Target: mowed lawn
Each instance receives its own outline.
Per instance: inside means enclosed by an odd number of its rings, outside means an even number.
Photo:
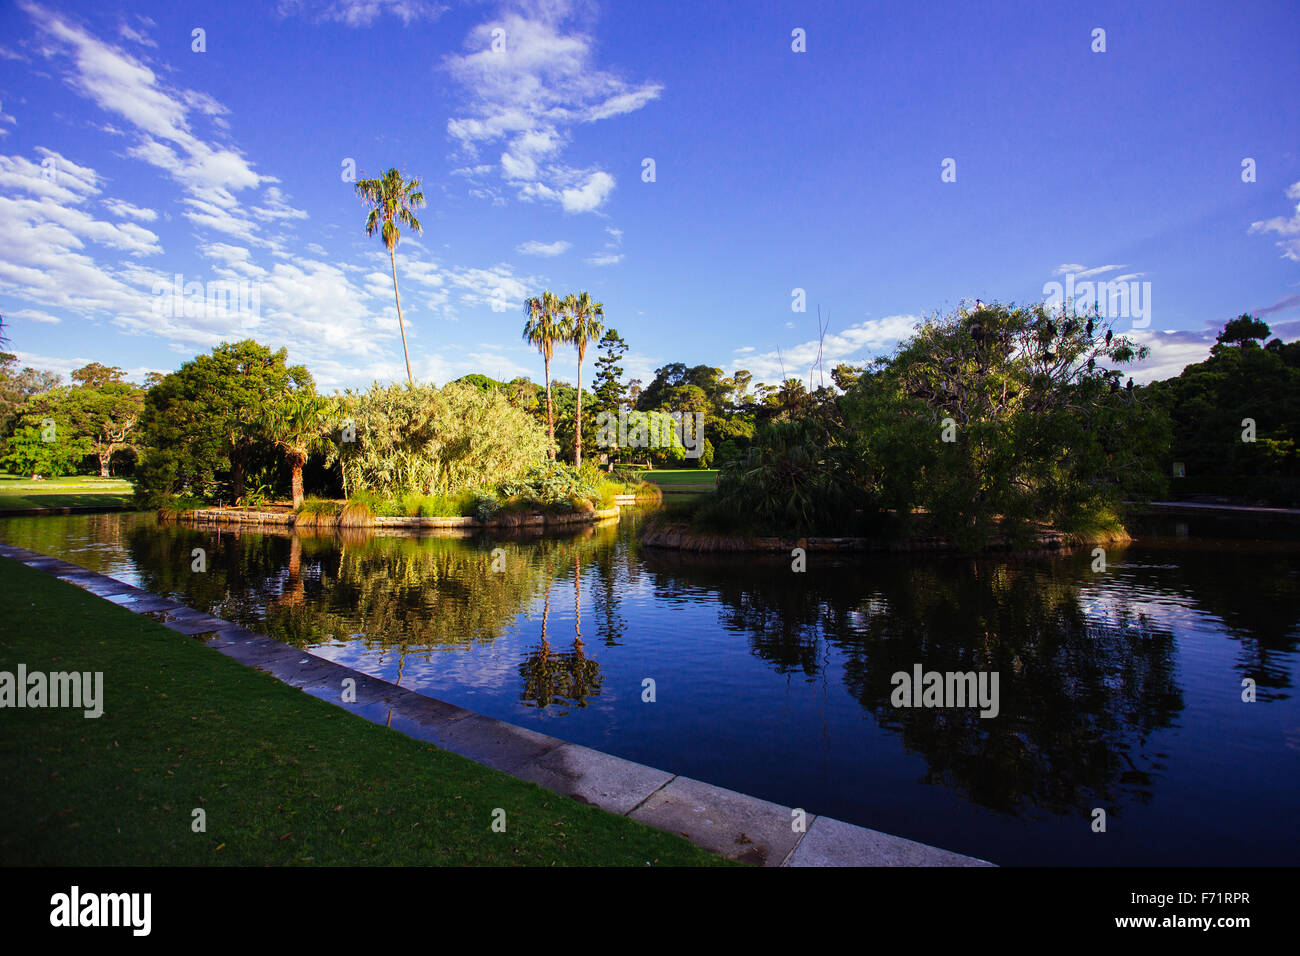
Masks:
[[[717,469],[688,468],[684,469],[645,470],[638,473],[639,479],[659,485],[664,494],[712,491],[715,486],[718,473]]]
[[[85,476],[78,476],[39,480],[0,472],[0,510],[76,507],[120,506],[131,504],[133,485],[128,480]]]
[[[680,838],[558,795],[357,717],[223,656],[196,641],[17,562],[0,557],[0,671],[103,671],[103,716],[87,719],[79,709],[4,709],[0,714],[0,865],[612,865],[621,866],[730,864]],[[496,809],[505,811],[505,832],[492,831]],[[205,831],[196,833],[194,810],[205,811]]]

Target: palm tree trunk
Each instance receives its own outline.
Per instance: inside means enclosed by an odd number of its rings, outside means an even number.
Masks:
[[[408,384],[413,385],[409,356],[404,329],[404,324],[400,304],[400,296],[398,289],[395,267],[395,256],[393,248],[390,246],[390,261],[392,265],[392,271],[399,324],[403,345],[406,367],[408,374]]]
[[[577,376],[576,416],[575,425],[576,432],[575,447],[575,468],[580,468],[582,456],[582,433],[581,426],[582,404],[581,375],[581,367],[583,359],[583,353],[580,348]]]
[[[554,419],[553,412],[551,387],[549,375],[549,358],[544,358],[546,386],[547,413],[548,433],[549,440],[548,451],[548,457],[553,461],[555,457]]]
[[[291,485],[294,510],[298,508],[303,504],[303,465],[301,461],[296,458],[291,462]]]

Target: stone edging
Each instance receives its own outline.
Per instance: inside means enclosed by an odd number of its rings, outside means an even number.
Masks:
[[[619,505],[608,509],[553,515],[536,513],[519,516],[516,520],[501,520],[484,523],[472,517],[429,517],[373,516],[367,523],[352,526],[358,528],[477,528],[481,527],[504,528],[541,525],[546,526],[586,523],[617,518],[620,513]],[[184,511],[169,519],[189,523],[244,524],[294,526],[297,518],[295,512],[268,512],[237,509],[209,508]],[[337,527],[337,522],[332,521],[324,525],[310,524],[303,527],[322,528]]]
[[[623,759],[472,712],[381,680],[93,571],[23,548],[0,544],[0,555],[53,575],[132,612],[148,615],[169,629],[203,640],[208,647],[347,711],[557,793],[684,837],[701,847],[737,861],[766,866],[992,866],[983,861],[808,812],[806,832],[793,832],[793,809]],[[355,703],[341,701],[342,680],[355,679]]]
[[[931,551],[956,552],[961,550],[951,539],[940,536],[921,537],[897,541],[877,538],[851,537],[804,537],[796,538],[760,537],[741,537],[693,532],[686,528],[670,527],[645,531],[640,544],[650,547],[696,552],[783,552],[788,555],[795,547],[818,552],[916,552]],[[1063,533],[1053,531],[1040,533],[1036,538],[1037,551],[1062,551],[1070,545]],[[996,542],[985,550],[994,551],[1006,550],[1004,542]]]

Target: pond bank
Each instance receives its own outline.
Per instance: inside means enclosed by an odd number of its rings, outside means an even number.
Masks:
[[[211,508],[176,512],[160,510],[158,516],[160,520],[196,525],[239,524],[266,526],[325,528],[340,526],[347,528],[448,528],[453,529],[547,527],[599,522],[618,519],[621,508],[616,504],[613,508],[558,514],[532,513],[506,513],[487,523],[472,517],[423,517],[348,515],[342,522],[337,515],[323,522],[318,515],[301,516],[291,511],[255,511],[240,509]]]
[[[905,539],[854,537],[805,536],[796,538],[715,534],[695,531],[684,524],[648,529],[640,539],[643,546],[697,552],[780,552],[788,554],[797,547],[809,552],[923,552],[946,551],[958,552],[964,550],[949,537],[940,535],[919,536]],[[1047,530],[1035,534],[1029,548],[1013,548],[1009,540],[996,538],[984,549],[989,551],[1056,552],[1085,543],[1059,531]],[[1114,543],[1128,540],[1126,536],[1111,535],[1099,543]]]
[[[985,861],[761,799],[634,762],[472,712],[353,669],[93,571],[23,548],[0,544],[0,555],[61,579],[125,610],[149,617],[164,628],[196,639],[231,660],[263,672],[319,701],[561,795],[668,834],[685,836],[694,845],[734,861],[763,866],[989,866]],[[176,677],[197,667],[198,657],[168,669],[172,700],[163,705],[192,733],[190,702],[177,696],[190,689],[209,699],[215,674],[205,683]],[[307,817],[296,821],[297,837],[311,845],[316,836]],[[487,842],[488,825],[474,827],[480,841]],[[231,696],[232,708],[247,692],[236,687]],[[670,840],[654,847],[661,853],[674,849]],[[680,865],[694,861],[680,855],[668,862]],[[290,726],[310,719],[290,714]],[[156,710],[158,697],[140,699]],[[329,778],[338,784],[337,767],[330,767]],[[629,838],[639,832],[633,828],[618,834]],[[568,808],[540,807],[563,815]],[[268,830],[291,825],[277,820]],[[108,642],[115,650],[130,642]],[[342,845],[356,849],[356,838]],[[163,642],[174,653],[180,647]],[[138,663],[142,655],[126,655]],[[439,819],[431,810],[424,818]]]

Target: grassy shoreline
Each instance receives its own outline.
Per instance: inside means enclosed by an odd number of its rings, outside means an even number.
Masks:
[[[128,480],[82,476],[37,480],[0,473],[0,511],[73,507],[126,506],[132,504],[133,486]]]
[[[104,716],[91,720],[70,709],[13,709],[0,713],[8,725],[0,744],[0,864],[9,865],[718,865],[728,862],[674,836],[569,799],[353,716],[204,647],[195,641],[20,563],[0,558],[0,669],[103,671]],[[490,826],[495,808],[506,810],[506,833],[493,832]],[[206,812],[206,833],[192,831],[194,809]]]

